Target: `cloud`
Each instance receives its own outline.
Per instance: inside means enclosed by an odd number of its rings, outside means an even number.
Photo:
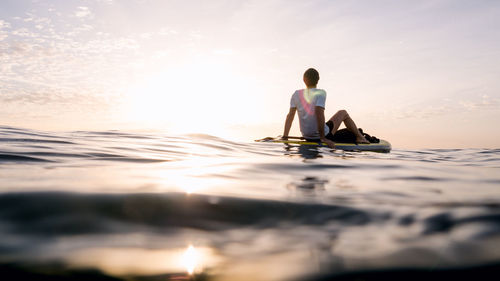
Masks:
[[[9,36],[6,30],[10,28],[10,23],[9,23],[5,21],[0,19],[0,41],[2,41]]]
[[[399,105],[387,106],[383,109],[379,111],[373,111],[370,115],[373,117],[383,119],[429,119],[442,116],[452,115],[465,113],[469,114],[480,111],[489,110],[500,110],[500,99],[486,95],[478,96],[475,97],[471,96],[467,98],[457,99],[448,99],[450,98],[428,100],[423,102],[403,105]]]
[[[110,5],[108,4],[113,4],[114,0],[92,0],[98,3],[106,4]]]
[[[489,95],[484,95],[479,99],[481,100],[461,100],[459,103],[464,109],[470,111],[491,108],[493,109],[500,108],[500,103],[499,99],[490,97]]]
[[[12,31],[10,23],[0,19],[0,103],[11,108],[16,108],[20,112],[26,111],[27,106],[61,106],[65,108],[78,108],[78,106],[91,104],[91,108],[106,105],[118,95],[120,90],[142,73],[134,69],[144,64],[143,60],[145,56],[139,43],[142,39],[140,35],[132,33],[125,36],[117,36],[103,31],[93,22],[84,22],[71,20],[71,16],[87,17],[92,14],[87,7],[78,7],[78,15],[74,14],[66,18],[53,14],[51,18],[41,17],[36,14],[29,14],[29,20],[25,22],[21,16]],[[159,32],[153,32],[143,39],[154,40],[158,37]]]
[[[32,33],[28,28],[18,28],[20,29],[13,30],[11,33],[12,35],[20,37],[37,37],[37,33],[36,35],[33,31]]]
[[[0,19],[0,30],[8,28],[10,28],[10,23],[9,23],[5,21]]]
[[[76,17],[81,18],[89,17],[91,14],[91,12],[89,8],[87,7],[81,6],[79,7],[78,7],[76,12],[74,14]]]

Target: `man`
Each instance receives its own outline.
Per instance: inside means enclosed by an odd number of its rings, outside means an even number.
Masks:
[[[326,98],[326,92],[321,89],[317,89],[317,84],[319,80],[319,74],[317,70],[310,68],[303,74],[303,80],[307,88],[295,91],[291,99],[290,110],[286,118],[284,132],[282,138],[287,139],[296,111],[298,114],[301,133],[304,138],[309,141],[320,141],[325,143],[331,148],[335,148],[335,144],[333,141],[333,136],[343,121],[347,129],[355,134],[357,143],[369,143],[359,131],[354,122],[345,110],[340,110],[336,113],[325,124],[325,118],[324,113]]]

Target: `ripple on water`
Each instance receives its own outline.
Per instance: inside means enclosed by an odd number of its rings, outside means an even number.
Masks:
[[[10,154],[1,154],[0,152],[0,163],[5,162],[14,162],[19,163],[28,162],[52,162],[54,161],[44,159],[39,157],[34,157],[22,155]]]

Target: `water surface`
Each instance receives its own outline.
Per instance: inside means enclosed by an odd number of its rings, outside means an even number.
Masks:
[[[249,142],[235,142],[207,135],[176,135],[114,131],[82,131],[62,133],[46,132],[0,126],[0,271],[13,276],[44,280],[177,280],[181,279],[218,280],[352,280],[395,280],[403,278],[464,277],[499,273],[500,249],[500,149],[441,149],[413,150],[395,149],[390,153],[332,151],[328,148]]]

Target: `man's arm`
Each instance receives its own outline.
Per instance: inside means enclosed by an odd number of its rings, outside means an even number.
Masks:
[[[318,131],[320,136],[320,140],[325,143],[331,148],[335,149],[335,144],[332,140],[326,139],[324,132],[325,120],[324,112],[324,108],[320,106],[316,106],[315,108],[315,112],[317,123]]]
[[[285,123],[284,130],[282,138],[285,139],[289,138],[288,137],[288,135],[292,125],[296,111],[296,108],[292,107],[291,107],[288,114],[287,115]]]

